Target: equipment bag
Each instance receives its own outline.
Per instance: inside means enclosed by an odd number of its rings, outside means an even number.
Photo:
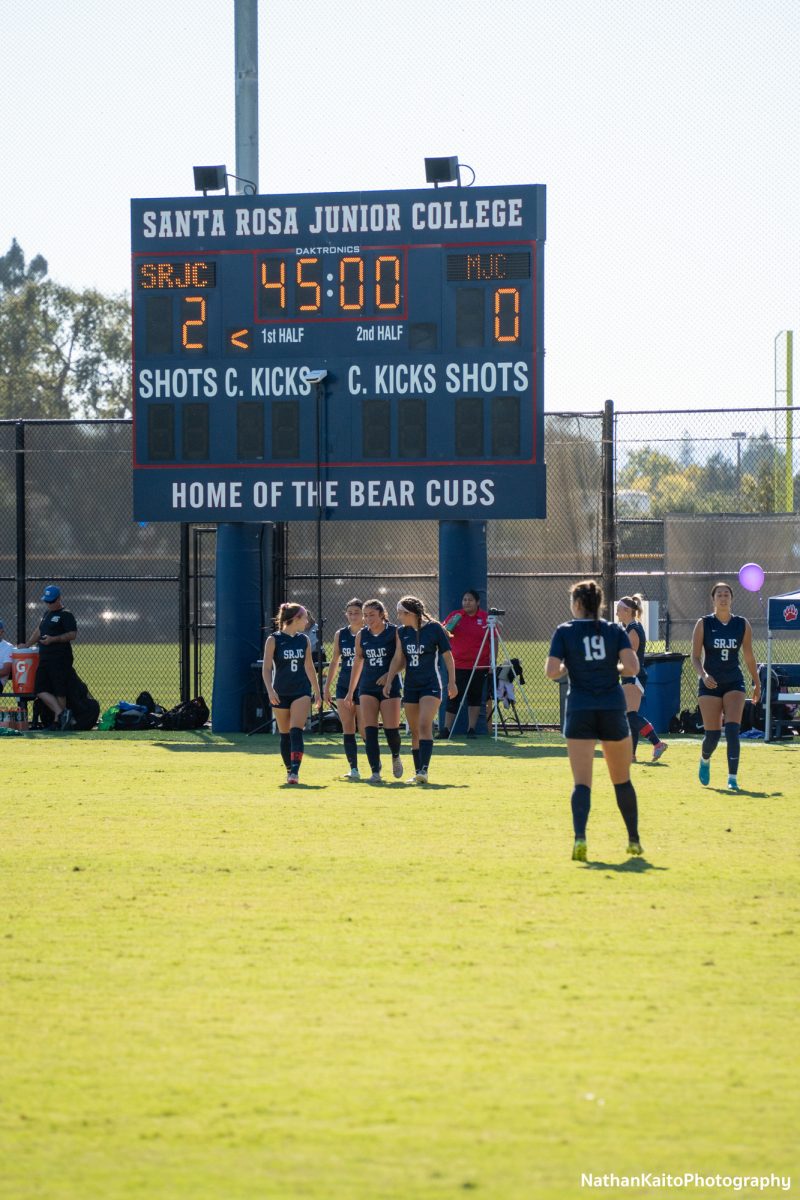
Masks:
[[[207,723],[209,716],[209,709],[203,697],[199,696],[191,700],[184,702],[165,712],[162,719],[162,728],[168,730],[189,730],[200,729]]]

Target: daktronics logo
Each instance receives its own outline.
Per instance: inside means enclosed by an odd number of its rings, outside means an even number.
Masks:
[[[783,611],[783,619],[788,622],[798,620],[798,608],[793,604],[792,604],[785,607]]]

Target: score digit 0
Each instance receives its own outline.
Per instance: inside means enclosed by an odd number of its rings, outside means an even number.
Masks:
[[[494,299],[494,338],[497,343],[504,343],[517,342],[519,338],[520,320],[520,294],[517,288],[508,287],[496,289]]]

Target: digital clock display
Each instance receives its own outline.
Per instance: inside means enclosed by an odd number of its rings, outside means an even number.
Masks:
[[[528,187],[293,196],[236,196],[132,201],[135,515],[142,520],[269,520],[376,518],[469,518],[542,516],[545,502],[542,406],[544,187]],[[323,383],[312,382],[309,372],[325,371]]]

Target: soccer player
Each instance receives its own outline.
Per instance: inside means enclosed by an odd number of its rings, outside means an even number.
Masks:
[[[745,702],[745,683],[739,660],[739,651],[743,655],[753,683],[752,703],[757,703],[761,693],[759,676],[752,645],[752,630],[748,620],[732,613],[733,590],[728,583],[719,581],[711,589],[713,611],[698,620],[693,633],[691,662],[699,678],[699,704],[705,730],[698,773],[701,784],[708,785],[710,781],[710,759],[720,739],[724,719],[728,766],[728,790],[737,792],[741,720]]]
[[[564,730],[574,785],[571,799],[575,840],[572,855],[574,861],[586,862],[587,853],[586,830],[591,804],[591,790],[595,743],[600,741],[609,774],[628,835],[627,854],[640,856],[643,852],[639,838],[637,796],[630,779],[631,737],[626,712],[625,697],[620,681],[620,663],[625,676],[636,677],[640,666],[626,632],[618,625],[599,618],[603,591],[593,579],[573,584],[570,594],[573,619],[558,626],[553,636],[545,668],[547,677],[556,681],[568,673],[569,679]]]
[[[346,700],[352,707],[357,693],[367,757],[372,773],[368,783],[381,784],[381,761],[378,737],[378,719],[380,714],[383,720],[385,736],[391,752],[394,778],[402,778],[403,766],[400,756],[400,679],[395,677],[388,697],[384,695],[385,678],[396,647],[397,627],[388,621],[385,607],[379,599],[370,599],[363,604],[364,625],[355,636],[355,656]]]
[[[345,754],[350,768],[343,778],[352,781],[360,781],[356,732],[360,732],[358,696],[353,695],[353,705],[345,703],[349,688],[354,657],[356,636],[363,625],[363,603],[357,598],[352,598],[345,609],[347,624],[334,634],[332,658],[325,684],[324,700],[331,705],[331,684],[336,678],[335,704],[342,726]],[[338,679],[335,673],[341,662]]]
[[[646,636],[645,631],[639,619],[642,614],[642,596],[638,594],[623,597],[617,604],[616,611],[618,619],[628,635],[631,645],[639,660],[640,670],[636,677],[624,676],[621,681],[626,698],[627,714],[632,736],[632,755],[635,763],[639,735],[645,735],[653,746],[652,762],[658,761],[668,748],[668,744],[662,741],[647,718],[639,712],[648,675],[642,662],[646,651]]]
[[[441,684],[437,669],[437,660],[441,656],[448,673],[448,697],[453,698],[458,694],[453,656],[447,634],[442,624],[430,617],[419,597],[403,596],[397,605],[398,628],[396,649],[384,685],[384,696],[389,697],[395,678],[404,670],[403,704],[411,735],[415,773],[410,782],[415,785],[428,783],[428,770],[433,748],[433,722],[441,702]]]
[[[274,621],[278,631],[268,637],[265,644],[263,662],[263,677],[280,735],[280,752],[287,771],[287,784],[296,786],[304,752],[303,730],[310,714],[312,692],[317,706],[322,707],[319,686],[312,656],[310,640],[305,632],[308,624],[308,611],[299,603],[283,602]]]

